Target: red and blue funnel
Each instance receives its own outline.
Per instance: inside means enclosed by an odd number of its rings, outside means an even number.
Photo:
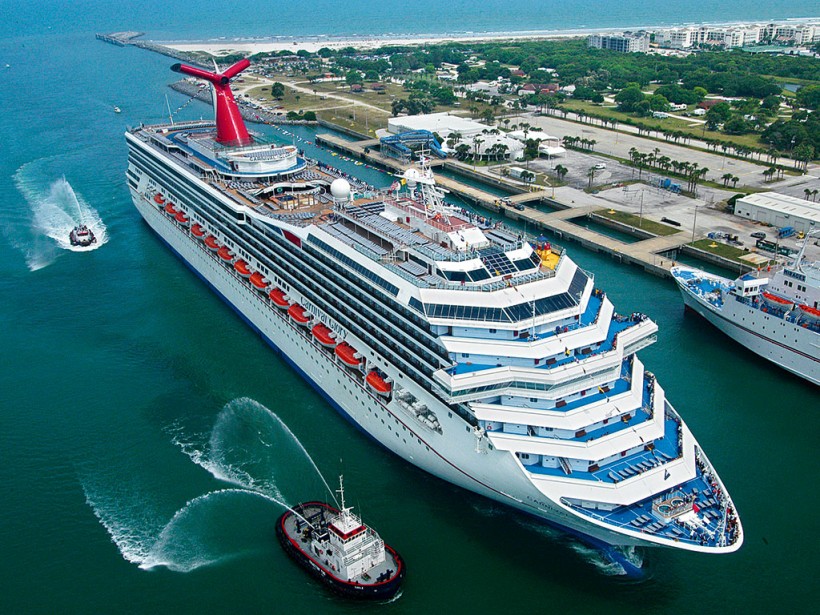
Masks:
[[[220,74],[183,64],[172,65],[171,70],[205,80],[211,83],[214,89],[217,133],[216,141],[226,146],[238,146],[251,144],[253,140],[247,130],[235,99],[230,87],[230,80],[248,67],[251,63],[247,58],[236,63]]]

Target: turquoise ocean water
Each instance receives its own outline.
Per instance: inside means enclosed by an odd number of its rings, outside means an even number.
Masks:
[[[94,41],[93,32],[138,29],[156,38],[522,30],[799,16],[814,12],[810,2],[738,2],[682,7],[669,16],[666,3],[656,3],[657,20],[644,2],[622,2],[602,12],[603,3],[513,2],[414,2],[412,20],[401,17],[398,2],[287,4],[238,2],[233,4],[145,2],[137,8],[91,1],[26,3],[4,0],[0,30],[0,73],[4,78],[0,125],[0,201],[3,213],[0,240],[0,483],[1,613],[175,612],[357,612],[436,613],[515,612],[642,613],[785,612],[809,610],[817,598],[816,511],[817,389],[754,358],[684,310],[672,284],[569,245],[574,258],[595,275],[621,312],[646,311],[660,324],[659,341],[640,354],[701,442],[734,497],[746,527],[746,545],[735,555],[714,557],[660,550],[639,551],[647,573],[642,580],[626,579],[597,554],[526,518],[429,476],[388,454],[342,419],[149,233],[130,203],[125,184],[125,126],[163,119],[171,59]],[[329,480],[344,471],[351,496],[369,521],[406,556],[410,572],[401,597],[389,605],[357,605],[338,601],[312,582],[281,553],[272,533],[280,502],[323,497],[324,487],[315,467]],[[54,241],[81,217],[105,230],[102,248],[86,253],[69,252]],[[390,179],[380,173],[348,165],[374,184],[387,185]],[[210,111],[198,102],[182,111],[188,119]],[[172,108],[186,100],[169,91]]]

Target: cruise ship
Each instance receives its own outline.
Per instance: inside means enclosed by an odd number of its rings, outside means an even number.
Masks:
[[[230,90],[230,79],[250,65],[245,59],[219,74],[179,64],[173,69],[211,82],[215,94],[216,121],[140,126],[126,131],[129,154],[127,181],[134,205],[152,230],[337,410],[392,452],[437,477],[527,513],[606,551],[613,546],[663,546],[705,553],[729,553],[742,546],[743,532],[735,505],[702,448],[636,353],[656,340],[657,325],[644,314],[618,314],[604,290],[561,249],[447,204],[428,167],[411,167],[388,189],[375,190],[323,164],[305,159],[294,147],[272,144],[246,130]]]
[[[685,305],[699,314],[733,339],[758,355],[816,385],[820,385],[820,262],[806,262],[805,251],[813,232],[808,234],[800,250],[791,263],[745,274],[734,281],[695,269],[680,266],[673,268],[672,273],[681,291]]]

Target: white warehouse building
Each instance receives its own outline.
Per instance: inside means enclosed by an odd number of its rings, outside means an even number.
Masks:
[[[806,200],[773,192],[767,192],[748,195],[737,200],[735,206],[735,215],[751,220],[760,222],[780,228],[791,226],[797,231],[808,232],[812,225],[816,228],[820,228],[820,203],[812,203]]]

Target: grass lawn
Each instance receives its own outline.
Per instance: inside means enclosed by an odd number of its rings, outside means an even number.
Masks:
[[[645,231],[661,236],[666,236],[675,234],[681,232],[681,229],[675,228],[662,223],[649,220],[645,217],[641,220],[639,216],[625,212],[613,210],[599,210],[594,213],[602,217],[638,228]]]
[[[697,125],[672,116],[663,120],[652,118],[637,118],[629,114],[619,111],[613,107],[600,106],[588,101],[576,101],[571,99],[564,102],[564,107],[574,111],[582,111],[616,120],[623,123],[625,120],[636,121],[648,127],[662,131],[680,131],[690,135],[695,138],[716,139],[733,143],[745,147],[759,147],[763,145],[755,134],[739,135],[729,135],[714,131],[704,130],[703,125]],[[680,141],[678,145],[686,145]]]
[[[379,114],[377,118],[375,111],[366,118],[361,107],[357,108],[354,114],[354,107],[345,107],[347,108],[331,109],[317,112],[317,118],[354,130],[362,134],[366,134],[372,138],[376,137],[375,131],[380,128],[386,128],[387,124],[387,116]]]
[[[700,239],[689,245],[694,247],[713,254],[741,263],[751,266],[750,262],[740,260],[740,257],[747,255],[749,252],[741,248],[729,245],[710,239]],[[714,243],[715,247],[711,247]]]

